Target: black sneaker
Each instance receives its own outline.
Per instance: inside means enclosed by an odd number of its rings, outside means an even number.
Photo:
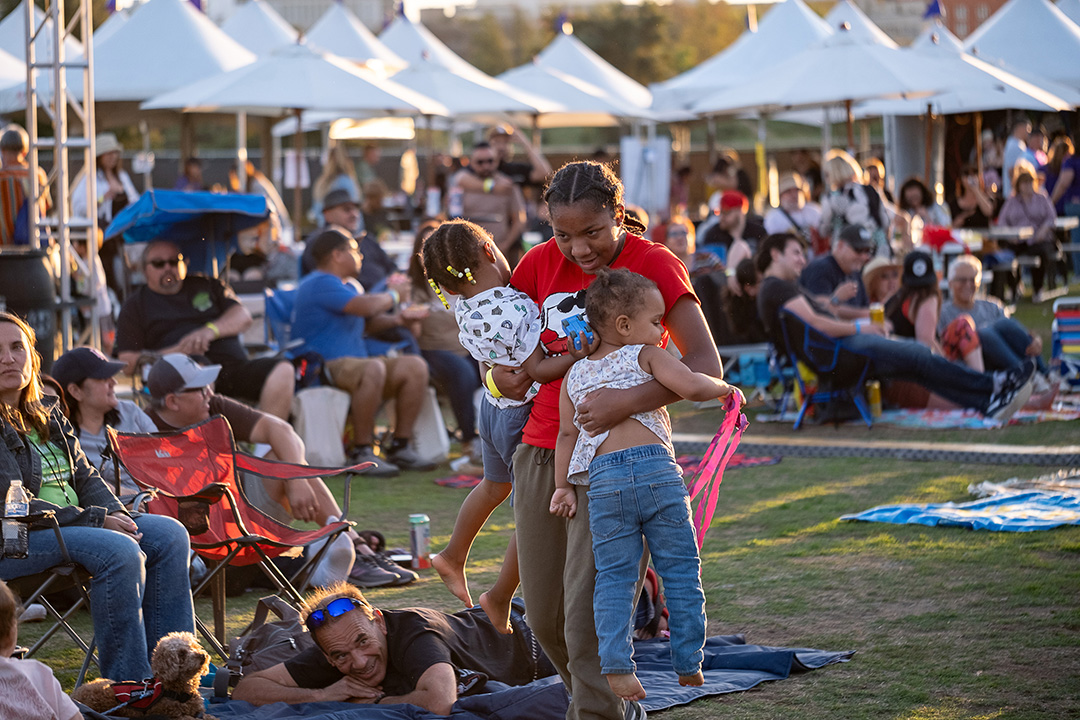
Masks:
[[[399,584],[397,575],[386,570],[377,563],[374,556],[357,553],[353,568],[349,576],[349,582],[362,588],[375,588]]]
[[[1027,402],[1033,391],[1036,366],[1034,359],[1029,358],[1020,366],[1011,370],[994,373],[994,382],[996,390],[992,395],[984,415],[1004,423]]]
[[[367,462],[372,462],[376,465],[363,471],[363,475],[371,477],[397,477],[400,473],[400,468],[391,461],[376,456],[371,446],[356,447],[351,450],[347,458],[347,465],[356,465]]]
[[[414,448],[413,449],[411,442],[395,450],[391,450],[386,454],[390,461],[402,470],[425,471],[433,470],[437,467],[436,463],[422,460]]]
[[[396,575],[398,579],[397,585],[407,585],[419,579],[419,575],[412,570],[404,567],[395,562],[390,558],[388,553],[379,552],[374,555],[375,561],[379,567],[390,573]]]

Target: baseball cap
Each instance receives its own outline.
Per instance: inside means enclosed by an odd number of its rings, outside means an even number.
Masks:
[[[105,379],[113,377],[125,367],[124,363],[110,360],[97,349],[88,347],[79,347],[68,351],[55,361],[51,370],[52,377],[64,388],[73,383],[78,385],[87,379]]]
[[[788,190],[797,189],[805,191],[805,186],[802,178],[798,173],[786,172],[780,176],[778,183],[778,193],[782,194]]]
[[[160,399],[167,395],[185,390],[201,388],[209,385],[217,379],[221,366],[217,365],[202,366],[183,353],[172,353],[163,356],[154,363],[150,370],[147,381],[147,386],[153,398]]]
[[[720,200],[720,212],[736,209],[741,209],[745,212],[749,207],[749,200],[743,193],[734,190],[730,190],[723,193]]]
[[[346,189],[335,189],[326,194],[323,201],[323,210],[346,204],[358,205],[357,201]]]
[[[869,230],[863,227],[855,225],[849,225],[842,229],[839,235],[839,240],[843,241],[857,251],[862,251],[873,250],[875,246],[873,239]]]
[[[916,288],[934,286],[937,282],[937,277],[934,268],[932,256],[922,251],[912,251],[905,258],[902,279],[902,284],[907,287]]]

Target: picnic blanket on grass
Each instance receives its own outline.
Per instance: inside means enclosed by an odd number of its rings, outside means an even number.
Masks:
[[[965,409],[946,410],[936,409],[893,409],[884,411],[880,417],[874,419],[874,425],[891,425],[899,427],[926,429],[997,429],[1003,426],[1002,422],[984,416],[975,410]],[[1054,407],[1048,410],[1020,410],[1009,420],[1008,425],[1027,424],[1055,421],[1070,421],[1080,419],[1080,407],[1055,403]],[[793,423],[798,413],[790,410],[779,414],[773,413],[760,413],[755,418],[756,422],[767,423]],[[839,424],[857,426],[865,424],[861,418],[842,420]],[[824,424],[833,424],[830,419]]]
[[[804,672],[849,660],[855,651],[829,651],[748,645],[743,635],[709,637],[705,644],[704,685],[700,687],[681,687],[671,666],[668,640],[636,641],[634,659],[638,667],[637,674],[649,695],[641,705],[650,712],[688,703],[699,698],[747,690],[765,681],[786,679],[792,673]],[[524,686],[512,687],[490,682],[496,691],[458,699],[450,716],[455,720],[563,720],[568,700],[558,676],[539,680]],[[258,707],[239,701],[212,704],[208,710],[221,720],[282,720],[286,718],[304,718],[308,720],[430,720],[439,716],[412,705],[358,705],[326,702],[291,705],[279,703]]]
[[[860,513],[841,516],[841,520],[956,527],[1006,532],[1026,532],[1049,529],[1065,525],[1080,525],[1080,497],[1074,494],[1032,491],[1028,492],[1003,492],[988,498],[963,503],[907,504],[880,506]]]

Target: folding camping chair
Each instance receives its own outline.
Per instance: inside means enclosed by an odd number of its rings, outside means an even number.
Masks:
[[[91,662],[97,665],[94,648],[96,643],[92,636],[88,643],[69,623],[69,618],[83,607],[90,607],[87,589],[90,579],[89,572],[71,560],[53,510],[27,516],[24,521],[30,524],[48,524],[55,535],[63,558],[63,562],[45,571],[32,575],[5,580],[10,589],[21,598],[25,606],[37,603],[43,606],[53,623],[22,656],[32,658],[59,630],[63,630],[78,647],[84,656],[76,682],[76,687],[82,684]],[[74,587],[79,598],[62,613],[46,595],[54,593]]]
[[[213,599],[215,632],[211,635],[197,617],[197,627],[224,659],[225,569],[230,565],[242,566],[257,564],[283,596],[299,605],[304,601],[296,585],[302,586],[336,537],[354,524],[348,519],[351,474],[367,469],[370,463],[342,468],[315,467],[266,460],[237,451],[229,422],[219,415],[202,422],[172,433],[141,434],[119,433],[108,427],[109,442],[114,454],[138,486],[155,494],[146,507],[150,512],[174,517],[184,524],[190,534],[192,549],[206,562],[209,571],[192,593],[197,595],[210,585]],[[290,480],[345,474],[343,519],[315,530],[297,530],[275,520],[248,501],[237,475],[240,471],[266,477]],[[325,539],[326,543],[289,578],[271,560],[289,551]]]
[[[826,402],[835,413],[834,404],[839,400],[848,399],[852,401],[868,428],[872,426],[872,417],[862,394],[870,364],[868,356],[844,348],[838,340],[816,330],[790,311],[781,309],[779,317],[786,347],[803,400],[794,424],[794,430],[799,428],[810,405]],[[808,392],[806,385],[796,366],[800,360],[818,376],[819,388],[814,392]]]

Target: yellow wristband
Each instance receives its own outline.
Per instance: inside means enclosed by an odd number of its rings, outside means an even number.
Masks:
[[[496,384],[493,378],[493,367],[487,371],[485,378],[485,384],[492,396],[498,399],[503,397]]]
[[[214,334],[215,340],[221,337],[221,333],[218,327],[215,323],[211,322],[206,322],[205,327],[211,330]]]

